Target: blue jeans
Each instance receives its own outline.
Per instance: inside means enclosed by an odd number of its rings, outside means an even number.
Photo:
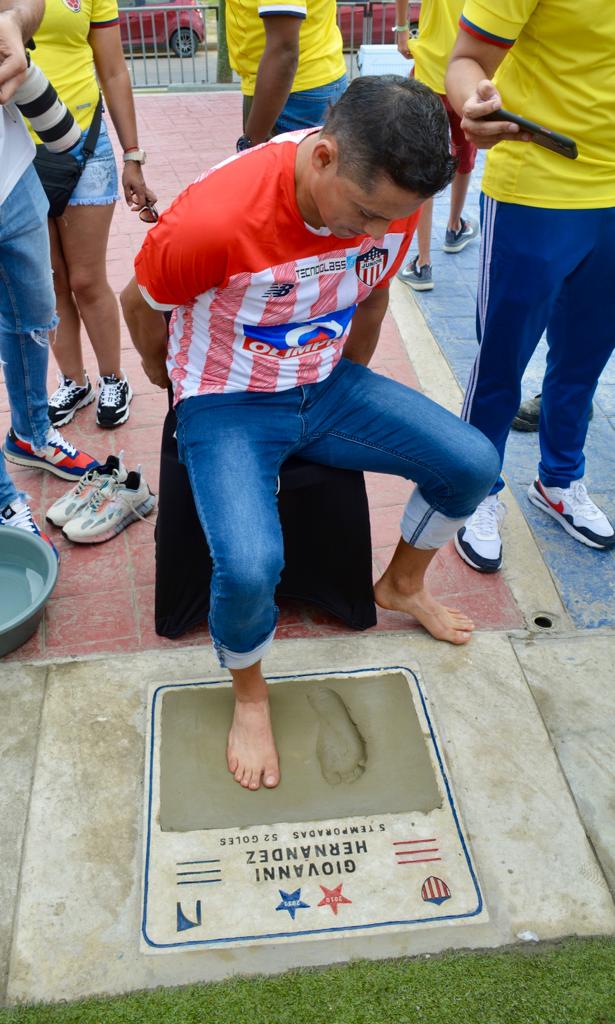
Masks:
[[[44,448],[50,426],[46,383],[48,359],[48,333],[57,323],[49,250],[49,237],[47,220],[48,202],[35,170],[30,165],[0,208],[0,357],[10,405],[12,426],[18,436],[37,449]],[[0,451],[0,510],[17,497],[25,498],[23,493],[18,492],[6,470],[4,458]]]
[[[482,434],[418,392],[343,358],[327,380],[276,393],[248,392],[204,395],[185,399],[177,405],[177,435],[180,457],[188,469],[197,510],[213,559],[209,629],[222,666],[244,668],[260,660],[271,643],[278,615],[273,596],[283,567],[283,543],[276,498],[276,485],[280,466],[291,453],[325,465],[398,475],[418,483],[404,511],[401,527],[404,539],[418,549],[437,548],[450,539],[488,492],[498,473],[498,453]],[[327,530],[327,523],[305,522],[305,529]]]
[[[463,416],[493,441],[503,462],[507,437],[520,401],[522,375],[546,328],[548,349],[546,373],[543,381],[539,430],[540,453],[539,476],[545,486],[567,488],[572,481],[583,478],[585,466],[584,449],[592,400],[600,376],[615,347],[615,208],[593,209],[544,209],[497,201],[483,194],[481,198],[482,233],[477,308],[477,334],[480,346],[464,400]],[[505,485],[500,476],[493,489],[494,494]]]
[[[345,91],[348,85],[347,75],[343,75],[340,79],[323,86],[308,90],[291,92],[285,105],[274,126],[274,134],[280,134],[286,132],[318,126],[324,123],[330,106],[334,105]]]

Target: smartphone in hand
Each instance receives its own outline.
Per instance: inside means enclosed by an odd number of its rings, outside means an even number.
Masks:
[[[566,135],[550,130],[521,116],[501,108],[483,116],[480,120],[511,122],[519,125],[522,131],[532,135],[531,141],[541,146],[569,159],[577,159],[578,151],[575,141]]]

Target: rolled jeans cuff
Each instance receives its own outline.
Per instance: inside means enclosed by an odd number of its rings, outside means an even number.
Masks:
[[[407,503],[400,523],[402,536],[405,542],[420,550],[428,550],[440,548],[449,541],[466,522],[468,516],[461,518],[450,518],[439,512],[426,502],[418,488],[416,488]]]
[[[248,652],[234,652],[214,640],[214,646],[221,666],[231,669],[240,669],[249,667],[257,663],[264,657],[272,643],[275,631],[272,631],[269,635],[260,645]]]

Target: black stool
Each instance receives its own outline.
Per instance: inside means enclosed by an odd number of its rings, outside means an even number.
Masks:
[[[369,512],[363,473],[319,465],[292,457],[283,464],[280,476],[279,509],[284,541],[285,565],[275,596],[299,599],[321,606],[353,629],[363,630],[377,623],[372,582],[372,557]],[[176,639],[193,627],[206,621],[209,609],[212,566],[208,545],[196,512],[187,470],[179,461],[175,437],[176,417],[171,409],[165,419],[162,439],[158,514],[155,537],[156,547],[155,626],[158,635]]]

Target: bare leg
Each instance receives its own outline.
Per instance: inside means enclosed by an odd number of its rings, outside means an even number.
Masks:
[[[433,213],[433,199],[430,198],[424,202],[421,208],[420,218],[417,227],[418,253],[418,266],[429,265],[431,261],[430,251]]]
[[[85,385],[84,367],[80,335],[81,319],[70,287],[68,270],[63,254],[57,226],[53,219],[48,219],[49,227],[53,276],[57,310],[60,320],[60,324],[51,341],[51,347],[57,363],[64,376],[74,381],[79,385]]]
[[[262,776],[265,787],[272,788],[278,785],[280,779],[279,762],[271,725],[267,684],[262,674],[261,661],[245,669],[231,669],[235,699],[235,708],[227,745],[227,764],[236,781],[245,788],[256,791],[260,786]]]
[[[458,231],[461,226],[461,218],[469,186],[471,176],[471,172],[464,174],[456,173],[451,186],[451,194],[449,216],[448,229]]]
[[[382,608],[405,612],[417,619],[434,638],[456,644],[464,644],[470,639],[475,624],[460,611],[440,604],[425,587],[425,573],[437,550],[422,550],[412,547],[401,538],[390,564],[374,587],[376,603]]]
[[[100,375],[120,374],[120,327],[118,303],[106,277],[106,257],[107,243],[115,204],[68,207],[62,217],[55,220],[63,258],[68,271],[68,281],[73,302],[83,321],[96,356]],[[73,376],[63,368],[69,363],[68,352],[74,350],[75,341],[73,336],[65,338],[61,321],[54,351],[64,375]]]

